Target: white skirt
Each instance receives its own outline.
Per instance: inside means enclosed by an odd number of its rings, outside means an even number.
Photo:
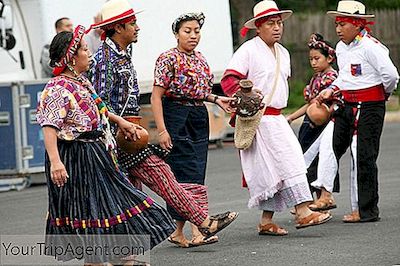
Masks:
[[[251,147],[245,150],[241,150],[240,154],[243,173],[249,189],[250,197],[248,204],[249,208],[260,206],[262,202],[273,198],[275,194],[283,189],[288,189],[287,184],[293,184],[294,186],[301,184],[302,188],[300,192],[293,193],[294,196],[303,199],[312,200],[306,176],[306,167],[301,147],[292,129],[283,115],[268,115],[263,117],[257,130],[256,135]]]

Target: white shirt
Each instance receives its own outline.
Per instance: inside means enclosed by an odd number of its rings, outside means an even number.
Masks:
[[[262,91],[263,95],[266,95],[271,92],[274,80],[276,69],[276,58],[272,51],[262,39],[257,36],[241,45],[241,47],[236,51],[228,65],[227,70],[234,70],[245,76],[253,82],[254,86]],[[276,88],[270,106],[279,109],[286,108],[289,92],[288,79],[291,73],[290,64],[290,56],[288,50],[278,43],[275,47],[277,47],[280,54],[280,73]]]
[[[339,69],[339,73],[338,77],[332,84],[343,90],[357,90],[372,87],[381,84],[383,84],[386,93],[392,93],[395,89],[399,80],[399,75],[395,66],[389,56],[389,50],[377,40],[365,32],[363,37],[359,40],[356,39],[348,45],[341,41],[336,45],[336,51]]]

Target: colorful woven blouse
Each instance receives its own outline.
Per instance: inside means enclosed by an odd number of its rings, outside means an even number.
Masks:
[[[191,55],[181,52],[177,48],[173,48],[160,55],[156,62],[154,78],[154,85],[162,87],[166,89],[165,95],[168,97],[185,101],[188,100],[204,100],[211,92],[213,81],[213,75],[205,58],[200,52],[196,51]]]
[[[76,139],[81,133],[96,130],[101,126],[101,121],[99,112],[96,104],[92,97],[92,95],[88,88],[84,87],[82,83],[73,80],[64,76],[58,76],[49,80],[41,94],[37,110],[37,121],[42,126],[54,126],[57,130],[57,136],[59,139],[70,140]],[[82,103],[78,104],[77,97]],[[87,108],[82,108],[84,106]]]
[[[338,74],[336,70],[332,69],[324,73],[316,73],[311,79],[309,85],[306,86],[303,91],[305,100],[308,102],[314,98],[323,90],[329,87],[336,78],[337,78]]]

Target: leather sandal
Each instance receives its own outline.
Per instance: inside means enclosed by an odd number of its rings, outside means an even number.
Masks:
[[[360,222],[360,216],[358,211],[353,211],[352,213],[345,215],[344,216],[342,220],[345,223],[356,223]]]
[[[288,234],[288,232],[283,228],[274,223],[268,223],[263,225],[261,224],[258,225],[258,229],[259,235],[267,235],[280,236],[284,236]],[[285,230],[285,232],[280,232],[280,230]]]
[[[311,226],[319,225],[325,223],[331,219],[332,219],[332,215],[330,213],[326,213],[314,212],[304,218],[296,219],[297,225],[296,223],[296,228],[299,229],[305,228]]]
[[[208,226],[206,227],[200,227],[199,225],[198,229],[202,234],[205,238],[205,240],[213,236],[225,228],[229,225],[238,217],[238,213],[236,212],[225,212],[227,213],[218,214],[210,217],[210,221]],[[213,222],[217,222],[217,227],[215,230],[211,231],[211,226]]]
[[[324,211],[337,208],[337,206],[333,198],[319,198],[316,202],[309,205],[309,208],[313,211]]]
[[[184,248],[188,248],[192,247],[190,241],[188,241],[185,237],[184,241],[181,242],[181,241],[176,240],[171,236],[167,238],[168,242],[169,242],[178,246],[179,247]]]
[[[203,235],[198,235],[200,236],[195,237],[194,236],[190,242],[190,246],[195,247],[205,245],[213,244],[218,242],[219,240],[218,236],[213,236],[206,239]],[[201,238],[201,241],[195,241],[200,238]]]

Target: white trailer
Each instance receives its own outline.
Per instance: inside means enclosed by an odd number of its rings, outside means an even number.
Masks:
[[[35,121],[35,112],[38,96],[47,80],[41,77],[40,56],[42,47],[50,42],[55,33],[54,24],[57,19],[63,17],[69,17],[75,26],[79,24],[89,27],[93,22],[93,18],[106,0],[0,0],[0,67],[0,176],[28,176],[34,173],[41,173],[44,169],[44,151],[43,138],[40,128]],[[134,45],[133,58],[143,98],[151,92],[152,86],[154,63],[160,53],[177,45],[171,30],[171,24],[176,17],[185,12],[204,12],[206,20],[202,30],[202,39],[197,49],[205,55],[215,76],[215,84],[219,83],[221,76],[233,52],[229,0],[151,0],[129,1],[135,10],[145,10],[137,16],[140,29],[138,43]],[[215,126],[211,125],[211,141],[223,137],[223,130],[220,125]],[[215,117],[209,121],[220,121],[221,114],[216,107],[211,107],[210,114]],[[151,119],[147,119],[149,128],[155,126]],[[144,113],[149,110],[149,106],[143,105]],[[218,128],[218,132],[213,132],[213,128]]]

